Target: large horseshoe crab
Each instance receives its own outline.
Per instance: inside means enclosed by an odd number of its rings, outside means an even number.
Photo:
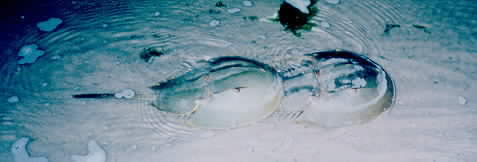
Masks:
[[[266,118],[278,108],[283,95],[282,80],[273,68],[253,60],[240,57],[221,57],[210,60],[198,69],[194,70],[174,79],[163,82],[151,87],[156,93],[157,98],[153,105],[161,111],[172,113],[185,115],[186,123],[195,126],[209,128],[227,128],[236,127]]]

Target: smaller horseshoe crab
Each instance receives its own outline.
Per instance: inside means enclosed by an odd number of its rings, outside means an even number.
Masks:
[[[288,99],[296,99],[295,95],[301,95],[297,97],[302,99],[307,96],[304,104],[302,104],[303,118],[299,119],[326,127],[336,127],[362,123],[372,120],[387,109],[390,108],[395,101],[395,87],[394,82],[386,71],[378,64],[366,57],[349,51],[339,50],[324,51],[318,52],[305,55],[306,62],[311,65],[311,69],[303,74],[299,77],[290,77],[290,79],[285,79],[286,95],[284,102],[295,102]],[[296,108],[292,111],[297,111]],[[302,81],[295,81],[298,79]]]

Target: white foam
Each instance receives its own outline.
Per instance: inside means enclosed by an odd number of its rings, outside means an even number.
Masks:
[[[212,20],[209,24],[209,26],[214,27],[219,25],[220,23],[220,21],[216,20]]]
[[[50,32],[56,29],[63,21],[61,19],[57,18],[49,18],[48,20],[39,22],[38,24],[37,22],[37,26],[41,31]]]
[[[106,152],[98,145],[96,141],[92,140],[88,142],[88,154],[83,156],[84,155],[72,155],[72,158],[73,162],[106,162]]]
[[[17,96],[12,96],[8,98],[7,101],[9,103],[15,103],[19,102],[19,97]]]
[[[135,94],[135,91],[131,89],[124,89],[119,92],[114,94],[115,98],[122,99],[122,98],[127,99],[129,99],[134,98]]]
[[[44,55],[45,52],[42,50],[40,50],[36,44],[29,44],[31,45],[26,45],[22,47],[18,53],[18,56],[23,57],[23,58],[18,61],[18,64],[29,64],[34,63],[37,59],[39,57],[43,55]]]
[[[48,159],[44,157],[30,157],[26,149],[26,145],[27,145],[30,139],[25,137],[18,139],[11,147],[11,153],[13,154],[14,160],[16,162],[48,162]]]
[[[226,11],[231,14],[232,14],[240,12],[242,10],[239,8],[231,8]]]
[[[253,2],[251,1],[245,0],[247,1],[243,1],[242,4],[247,7],[249,7],[253,6]]]
[[[285,0],[285,2],[291,5],[299,10],[303,13],[308,14],[309,12],[308,8],[307,7],[311,4],[310,0]]]

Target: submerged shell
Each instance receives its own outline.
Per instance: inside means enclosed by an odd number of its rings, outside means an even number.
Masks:
[[[259,63],[255,61],[239,57],[220,57],[209,61],[205,65],[176,78],[159,84],[150,88],[156,91],[157,98],[154,104],[159,110],[179,115],[185,115],[184,122],[190,125],[206,128],[232,128],[260,120],[268,116],[277,109],[283,95],[282,84],[281,79],[273,69],[264,64]]]

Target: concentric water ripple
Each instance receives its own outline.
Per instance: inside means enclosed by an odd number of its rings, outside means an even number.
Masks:
[[[12,60],[2,66],[4,75],[3,87],[11,87],[16,90],[36,92],[49,96],[60,95],[64,92],[63,96],[54,96],[58,98],[68,99],[68,94],[78,91],[90,92],[101,91],[113,91],[123,88],[132,88],[141,89],[162,80],[176,76],[194,67],[190,62],[220,56],[234,56],[238,55],[256,59],[272,65],[279,69],[299,69],[301,62],[293,63],[293,57],[323,49],[344,48],[367,54],[379,55],[373,38],[381,34],[380,30],[386,23],[400,21],[395,10],[382,1],[349,2],[338,5],[319,3],[320,12],[314,21],[330,23],[329,29],[319,25],[315,31],[304,33],[303,38],[298,38],[283,31],[279,25],[241,19],[245,16],[254,16],[263,17],[272,15],[274,11],[266,8],[276,8],[275,3],[260,3],[253,8],[243,8],[240,2],[231,2],[229,7],[240,7],[244,10],[238,15],[229,14],[225,10],[215,7],[213,2],[177,1],[158,2],[154,1],[135,2],[129,1],[98,1],[86,2],[74,1],[67,5],[72,10],[66,10],[59,16],[65,21],[56,31],[49,33],[38,33],[33,26],[25,29],[32,32],[22,37],[14,47],[19,47],[25,43],[36,43],[48,53],[35,64],[20,67],[19,72]],[[163,126],[166,121],[145,105],[139,109],[154,129],[167,129],[163,132],[183,129]],[[167,50],[165,56],[150,64],[142,62],[138,56],[143,48],[158,47]],[[216,27],[209,27],[208,22],[215,19],[220,20],[221,24]],[[262,8],[273,12],[267,13],[247,12],[247,10],[258,10]],[[15,50],[10,50],[8,58],[14,58]],[[209,13],[210,9],[219,10],[221,14]],[[44,82],[49,86],[43,88]]]

